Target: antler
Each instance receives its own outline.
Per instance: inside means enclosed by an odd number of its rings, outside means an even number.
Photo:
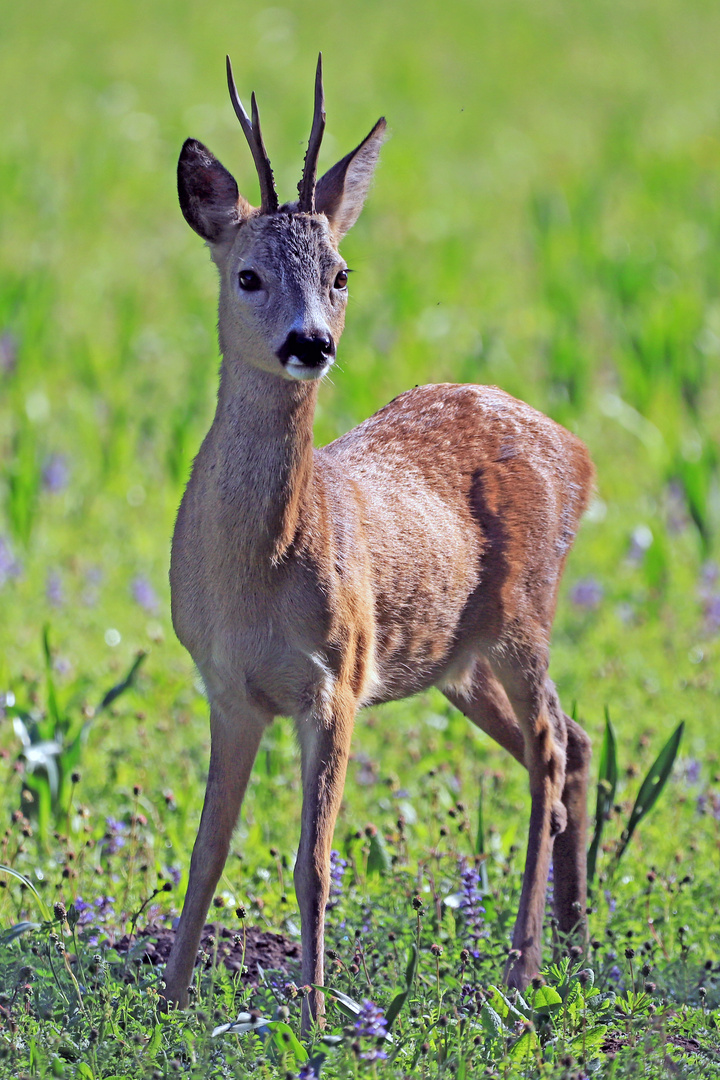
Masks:
[[[275,187],[272,169],[263,141],[256,101],[254,92],[251,97],[251,109],[252,121],[248,116],[240,100],[234,80],[230,58],[226,57],[228,87],[232,104],[252,153],[258,174],[261,193],[261,211],[267,215],[278,211],[278,198]]]
[[[314,116],[307,150],[305,158],[302,178],[298,186],[299,197],[298,210],[302,212],[315,213],[315,191],[318,157],[324,131],[326,119],[322,75],[322,56],[320,52],[318,59],[315,82]]]

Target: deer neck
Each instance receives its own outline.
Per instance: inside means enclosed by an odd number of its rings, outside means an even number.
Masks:
[[[225,362],[222,366],[214,431],[214,486],[218,496],[221,521],[230,529],[243,557],[250,562],[275,563],[282,559],[298,533],[313,481],[313,422],[318,383],[286,380],[245,364],[230,373]]]

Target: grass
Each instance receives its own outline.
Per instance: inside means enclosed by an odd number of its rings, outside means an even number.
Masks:
[[[212,415],[217,369],[214,272],[176,205],[173,169],[185,136],[205,140],[254,199],[257,180],[223,88],[223,57],[230,52],[242,95],[255,88],[282,196],[295,190],[310,118],[315,53],[324,50],[329,124],[321,165],[329,166],[386,113],[392,132],[368,206],[343,248],[356,273],[338,372],[322,389],[316,439],[326,442],[414,383],[444,380],[494,382],[554,416],[586,440],[598,468],[598,492],[568,566],[555,628],[551,672],[567,710],[574,709],[600,748],[607,709],[617,734],[618,784],[598,855],[589,956],[569,957],[521,1002],[503,997],[500,980],[520,885],[529,804],[524,773],[434,694],[361,715],[335,845],[347,865],[328,917],[330,987],[385,1011],[404,993],[388,1043],[378,1014],[333,1000],[329,1030],[344,1041],[326,1053],[321,1076],[523,1077],[717,1075],[720,953],[717,881],[720,807],[719,656],[720,206],[716,6],[706,2],[452,3],[246,6],[42,1],[3,12],[0,83],[5,106],[0,181],[0,739],[5,830],[0,860],[28,881],[1,874],[0,1077],[296,1076],[304,1054],[288,1035],[300,1029],[296,974],[267,971],[257,987],[244,986],[207,952],[190,1012],[165,1018],[157,1012],[158,972],[117,950],[123,934],[149,920],[164,925],[180,907],[204,787],[208,745],[206,708],[187,656],[172,636],[167,581],[168,542],[189,464]],[[297,755],[290,727],[278,721],[262,747],[219,895],[217,919],[242,941],[248,925],[299,936],[291,872],[299,832]],[[658,803],[638,827],[619,866],[612,861],[644,776],[681,720],[686,724],[677,762]],[[243,1010],[273,1021],[255,1032],[211,1034]],[[148,655],[112,700],[141,652]]]

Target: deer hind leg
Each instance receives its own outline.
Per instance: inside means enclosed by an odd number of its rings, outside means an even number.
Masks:
[[[519,908],[512,939],[512,952],[505,971],[506,982],[511,986],[524,989],[541,964],[542,929],[548,876],[554,837],[565,829],[568,814],[562,799],[565,782],[567,732],[565,717],[560,708],[553,684],[546,677],[546,664],[533,657],[528,663],[508,665],[505,661],[493,665],[511,704],[524,738],[524,756],[530,779],[531,811],[526,861]]]
[[[591,753],[590,739],[580,726],[562,713],[553,684],[547,679],[545,683],[545,693],[552,718],[551,727],[560,733],[561,746],[563,723],[567,734],[565,776],[561,799],[566,819],[565,829],[556,833],[553,843],[554,894],[554,910],[560,933],[565,940],[572,935],[583,941],[585,936],[587,795],[588,772]],[[449,700],[474,723],[516,758],[521,764],[526,765],[526,740],[505,690],[486,661],[480,660],[476,666],[470,691],[466,692],[448,688],[444,691]],[[551,833],[562,824],[563,808],[559,808],[551,825]],[[546,870],[539,872],[540,881],[547,882]]]
[[[525,766],[525,743],[523,734],[503,686],[493,673],[486,660],[479,658],[476,663],[471,684],[467,690],[448,686],[442,689],[448,700],[479,728],[515,757],[521,764]]]
[[[302,984],[322,986],[324,982],[324,934],[325,912],[330,886],[330,857],[334,827],[342,799],[356,706],[354,702],[335,703],[328,716],[311,718],[298,724],[298,732],[301,748],[303,797],[301,835],[294,875],[294,882],[301,916],[302,970]],[[315,1019],[322,1024],[324,1013],[324,994],[312,989],[302,1004],[302,1029],[306,1033]]]
[[[586,875],[587,793],[591,748],[590,738],[576,722],[565,716],[567,739],[565,782],[562,797],[567,816],[566,829],[555,837],[553,855],[553,884],[554,910],[561,938],[565,942],[571,937],[584,946],[586,937]]]
[[[188,887],[179,924],[164,976],[166,999],[184,1009],[188,1003],[188,990],[207,913],[216,887],[226,861],[231,839],[263,730],[268,718],[250,713],[240,718],[213,705],[211,709],[211,747],[209,772],[201,820],[192,854]]]

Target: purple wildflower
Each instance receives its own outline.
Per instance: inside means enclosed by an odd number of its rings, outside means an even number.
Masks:
[[[91,902],[87,902],[79,895],[73,902],[78,915],[78,920],[77,924],[81,929],[91,931],[88,940],[88,944],[97,945],[100,928],[115,919],[115,898],[107,896],[100,896]]]
[[[595,578],[585,578],[577,582],[571,590],[570,595],[571,602],[577,607],[587,610],[594,610],[598,608],[602,601],[604,594],[603,586]]]
[[[696,805],[699,814],[704,815],[710,814],[716,821],[720,821],[720,794],[715,792],[705,792],[698,796]]]
[[[685,776],[685,782],[688,784],[695,784],[699,782],[701,773],[701,764],[697,759],[687,758],[682,764]]]
[[[610,890],[606,889],[604,892],[604,896],[606,901],[608,905],[608,909],[610,914],[614,914],[616,907],[616,900],[612,896]]]
[[[144,610],[150,613],[155,613],[159,606],[156,594],[150,582],[142,576],[138,576],[133,579],[131,586],[131,590],[133,598]]]
[[[4,586],[9,579],[19,577],[22,572],[22,565],[14,558],[8,541],[0,535],[0,588]]]
[[[478,944],[483,934],[483,926],[485,910],[481,903],[481,896],[478,870],[474,863],[463,857],[459,862],[461,874],[461,882],[459,910],[462,914],[465,930],[472,943],[471,953],[476,959],[479,955]]]
[[[326,906],[326,910],[331,910],[337,905],[342,894],[343,877],[348,864],[346,860],[342,858],[339,852],[333,849],[330,855],[330,888],[328,900]]]
[[[668,533],[679,534],[686,530],[690,522],[684,490],[682,484],[673,479],[668,485],[667,489],[666,512]]]
[[[552,909],[554,901],[554,873],[553,864],[551,863],[549,868],[548,879],[546,889],[546,906]]]
[[[18,350],[18,344],[14,335],[7,330],[0,335],[0,371],[8,375],[12,374],[17,366]]]
[[[67,486],[69,478],[69,470],[66,459],[63,455],[57,454],[53,454],[46,459],[42,473],[42,481],[44,489],[50,493],[55,494],[61,491]]]
[[[720,632],[720,593],[716,593],[708,596],[705,601],[704,606],[704,611],[705,627],[708,633],[713,634]]]
[[[299,1071],[297,1074],[297,1080],[316,1080],[317,1073],[309,1057],[301,1066]]]
[[[86,586],[82,594],[82,601],[86,606],[92,607],[97,605],[99,597],[99,586],[103,579],[103,570],[98,566],[93,566],[88,569],[85,575]]]
[[[49,571],[46,582],[46,597],[49,604],[58,608],[63,606],[64,602],[64,594],[61,576],[57,571]]]
[[[363,999],[361,1013],[357,1016],[354,1026],[354,1031],[357,1038],[381,1040],[387,1036],[387,1024],[384,1013],[377,1005],[368,999]],[[375,1046],[360,1053],[361,1060],[374,1061],[387,1058],[387,1052]]]
[[[167,867],[166,872],[168,877],[175,887],[179,885],[181,878],[181,871],[178,867],[174,866],[172,867]]]
[[[608,974],[608,976],[612,981],[617,982],[620,980],[622,974],[621,970],[618,965],[613,965]]]
[[[127,824],[108,816],[106,819],[106,831],[103,840],[103,846],[104,852],[107,856],[111,856],[117,853],[125,844],[125,834],[128,829]]]
[[[720,565],[710,559],[703,564],[701,571],[701,586],[711,587],[717,583],[720,578]]]

